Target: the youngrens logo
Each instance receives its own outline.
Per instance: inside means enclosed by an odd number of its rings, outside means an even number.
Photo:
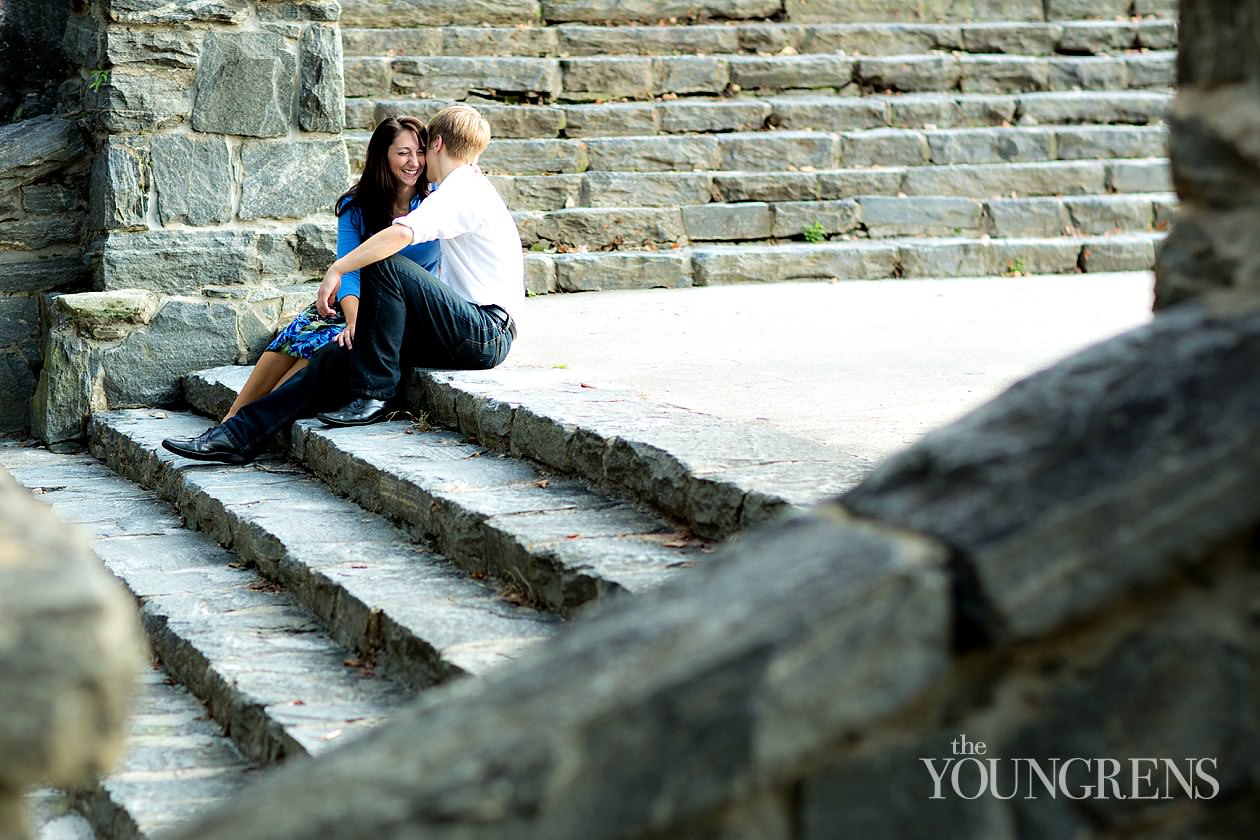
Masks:
[[[972,800],[985,796],[1006,800],[1017,798],[1114,799],[1151,800],[1184,797],[1191,799],[1212,799],[1219,793],[1220,787],[1215,775],[1217,758],[1167,758],[1147,757],[1126,759],[1073,757],[1063,758],[999,758],[987,756],[988,749],[984,741],[972,741],[961,734],[950,742],[952,754],[941,758],[920,758],[930,775],[932,791],[930,799],[958,798]]]

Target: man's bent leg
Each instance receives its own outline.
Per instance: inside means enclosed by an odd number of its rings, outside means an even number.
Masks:
[[[320,411],[343,404],[348,396],[347,384],[350,362],[350,352],[331,341],[313,355],[308,365],[269,394],[242,407],[235,416],[218,427],[247,459],[252,459],[265,446],[271,435],[296,419],[313,416]]]

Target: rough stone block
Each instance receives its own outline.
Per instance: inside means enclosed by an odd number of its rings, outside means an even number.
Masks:
[[[580,194],[576,204],[587,207],[676,207],[708,203],[711,199],[711,185],[714,176],[700,173],[636,173],[590,172],[582,176]]]
[[[961,277],[976,277],[989,275],[990,251],[986,243],[969,240],[926,240],[902,246],[897,257],[902,276],[910,278]]]
[[[1161,21],[1147,20],[1137,27],[1137,43],[1141,48],[1160,50],[1173,50],[1178,48],[1178,27],[1175,20]],[[1166,0],[1172,12],[1168,17],[1176,18],[1176,4],[1178,0]],[[1136,5],[1140,8],[1143,4],[1143,0],[1138,0]]]
[[[136,326],[150,324],[158,311],[161,298],[154,292],[134,289],[103,292],[89,292],[56,296],[51,301],[52,319],[56,328],[69,327],[82,337],[105,341],[117,340],[132,331]]]
[[[653,92],[652,59],[634,56],[630,57],[587,57],[561,60],[562,90],[564,99],[583,101],[621,99],[651,99]]]
[[[807,130],[850,131],[862,129],[882,128],[890,125],[889,101],[870,97],[850,98],[797,96],[782,96],[769,99],[770,124],[786,130]]]
[[[673,288],[692,286],[692,269],[690,256],[683,252],[645,253],[564,254],[555,257],[556,281],[558,290],[570,292],[620,289]]]
[[[678,208],[577,208],[546,213],[537,224],[537,237],[542,240],[572,248],[583,247],[593,249],[631,247],[640,247],[647,244],[668,246],[683,240],[685,236],[681,214]]]
[[[1128,65],[1125,60],[1108,57],[1081,57],[1050,60],[1048,67],[1048,80],[1047,89],[1063,91],[1078,90],[1121,90],[1131,86],[1128,71]]]
[[[963,28],[960,33],[962,50],[968,53],[976,53],[1028,55],[1046,55],[1055,53],[1065,30],[1061,24],[1051,25],[1038,24],[1016,25],[992,24],[979,24]]]
[[[1162,126],[1123,127],[1119,126],[1085,126],[1058,129],[1055,133],[1057,153],[1060,160],[1116,158],[1167,158],[1167,130]]]
[[[730,82],[730,67],[728,59],[705,56],[656,57],[651,60],[653,84],[653,93],[659,95],[668,93],[685,94],[721,94]]]
[[[1154,211],[1150,199],[1144,196],[1117,196],[1076,197],[1066,202],[1073,227],[1079,232],[1089,234],[1105,234],[1123,231],[1131,232],[1152,230],[1154,222]]]
[[[350,178],[349,164],[344,144],[338,140],[309,140],[294,142],[245,141],[241,148],[241,163],[243,176],[238,217],[243,220],[262,218],[300,218],[332,206],[338,196],[347,188]]]
[[[35,255],[20,253],[8,253],[0,264],[0,294],[11,294],[18,292],[42,293],[55,289],[71,291],[86,287],[88,280],[87,269],[74,246],[74,254],[50,254],[46,252]]]
[[[480,43],[477,37],[478,33],[493,32],[497,30],[472,29],[464,28],[442,30],[436,27],[402,29],[384,28],[355,28],[342,28],[341,35],[342,47],[346,57],[412,55],[436,55],[443,54],[466,55],[480,54],[474,43]],[[454,49],[448,49],[444,44],[444,38],[451,32],[460,33],[454,37],[458,39]]]
[[[78,191],[70,189],[60,184],[38,184],[22,188],[21,193],[22,208],[29,213],[44,214],[61,213],[79,208],[81,201],[81,197]]]
[[[783,201],[812,200],[820,197],[818,174],[806,172],[762,173],[755,172],[743,173],[727,173],[719,172],[712,176],[713,189],[718,200],[729,202],[756,201],[776,202]]]
[[[278,35],[262,32],[216,33],[207,35],[196,80],[196,95],[192,111],[192,125],[198,131],[261,137],[285,136],[293,125],[293,104],[297,81],[297,55],[292,43]]]
[[[1091,241],[1084,246],[1081,257],[1081,267],[1087,272],[1142,271],[1153,270],[1156,259],[1156,239],[1149,237],[1133,237],[1115,236]]]
[[[342,0],[341,23],[343,27],[410,27],[420,20],[431,26],[469,24],[467,25],[536,23],[540,19],[539,0]]]
[[[84,67],[99,67],[102,63],[102,28],[90,15],[69,15],[62,41],[62,49],[68,62]]]
[[[837,142],[835,135],[810,132],[782,132],[747,134],[726,134],[716,137],[723,170],[779,171],[785,168],[800,169],[828,169],[835,166]]]
[[[0,351],[0,392],[6,396],[0,403],[0,431],[10,434],[24,432],[30,425],[30,404],[36,388],[36,378],[29,360],[22,354],[16,351]]]
[[[1043,0],[921,0],[915,3],[908,3],[903,0],[784,0],[784,8],[790,21],[803,23],[858,22],[862,21],[881,22],[895,21],[916,22],[942,22],[961,19],[979,21],[1040,21],[1044,19]]]
[[[525,254],[525,287],[527,295],[540,295],[553,293],[558,291],[557,277],[554,261],[550,256],[542,254]]]
[[[1057,239],[995,239],[988,242],[987,257],[983,274],[989,276],[1022,271],[1033,274],[1068,274],[1076,271],[1080,261],[1081,243],[1076,239],[1061,238]]]
[[[855,75],[859,84],[877,91],[904,92],[945,91],[957,88],[961,72],[958,58],[946,55],[887,57],[862,58],[858,63]]]
[[[109,65],[116,67],[131,64],[146,64],[186,70],[196,70],[204,33],[195,30],[137,29],[115,26],[104,28],[105,58]]]
[[[614,27],[575,25],[551,27],[547,30],[556,34],[556,52],[576,55],[727,55],[740,52],[740,31],[730,26],[701,24],[685,26]]]
[[[508,175],[558,173],[579,173],[588,169],[588,149],[586,143],[572,140],[502,140],[491,142],[479,160],[479,166],[488,173]]]
[[[501,193],[512,210],[531,210],[550,211],[585,205],[579,199],[583,178],[580,174],[564,175],[518,176],[509,178],[499,177],[496,187],[505,180],[510,182],[510,190],[508,194]]]
[[[1037,161],[1051,161],[1056,159],[1056,135],[1049,131],[1025,129],[980,129],[933,132],[927,135],[930,162],[941,165],[995,163],[1019,163]]]
[[[746,240],[767,239],[771,236],[771,213],[769,205],[761,203],[741,203],[737,204],[711,204],[682,207],[682,216],[687,237],[694,241]]]
[[[112,133],[148,133],[185,122],[193,104],[190,92],[191,77],[188,71],[142,71],[138,66],[112,69],[107,80],[97,91],[85,91],[85,103],[102,127]]]
[[[599,138],[588,141],[590,169],[600,171],[684,171],[718,169],[721,158],[717,139],[705,136],[629,138]]]
[[[877,279],[893,276],[898,258],[896,247],[879,243],[852,241],[843,243],[803,244],[797,245],[718,247],[693,248],[692,257],[696,285],[723,285],[732,283],[807,280],[860,279]]]
[[[1137,38],[1138,26],[1115,21],[1104,23],[1092,21],[1066,21],[1058,24],[1061,34],[1058,41],[1058,50],[1063,53],[1096,55],[1103,54],[1118,54],[1132,48]]]
[[[401,53],[414,55],[437,54],[475,56],[531,56],[540,57],[555,56],[562,53],[577,54],[559,46],[562,36],[555,28],[535,26],[470,26],[466,27],[445,27],[439,32],[433,32],[437,37],[437,43],[418,48],[410,45]],[[419,36],[428,35],[424,30],[390,30],[387,36],[387,43],[396,43],[400,34],[413,31]],[[371,54],[387,54],[378,49]]]
[[[303,31],[300,41],[300,98],[299,121],[302,129],[310,132],[340,133],[345,121],[345,100],[341,45],[336,25],[310,25]]]
[[[895,129],[877,129],[871,131],[842,133],[839,139],[839,164],[845,167],[868,166],[918,166],[928,162],[928,141],[923,134]]]
[[[193,225],[220,224],[230,221],[236,185],[235,169],[227,142],[221,138],[194,139],[185,135],[165,134],[154,137],[151,143],[152,174],[157,193],[158,212],[163,224],[181,222]]]
[[[1105,166],[1097,162],[1049,162],[1043,163],[930,167],[909,168],[905,173],[904,192],[915,195],[965,195],[979,198],[1011,195],[1097,194],[1104,191]]]
[[[998,199],[987,203],[986,208],[992,227],[992,235],[1000,237],[1051,237],[1063,235],[1070,222],[1064,203],[1057,198]]]
[[[862,219],[872,238],[880,238],[913,235],[944,236],[980,233],[982,226],[982,203],[968,198],[930,197],[903,198],[878,196],[860,197]]]
[[[349,97],[362,97],[383,96],[391,92],[392,60],[385,58],[376,58],[348,57],[343,60],[343,80],[345,95]]]
[[[657,110],[653,103],[603,103],[596,105],[563,105],[566,136],[585,138],[591,137],[657,134],[660,129]]]
[[[1166,160],[1119,160],[1107,165],[1108,175],[1106,181],[1110,189],[1120,193],[1173,193],[1173,176]]]
[[[733,57],[730,61],[730,81],[743,90],[774,90],[829,89],[841,90],[852,85],[854,80],[854,63],[852,59],[834,55],[803,55],[767,58],[755,57]]]
[[[40,360],[39,314],[37,300],[32,297],[0,296],[0,349],[14,350],[22,354],[29,362],[36,363]]]
[[[77,243],[81,229],[83,216],[76,213],[59,216],[30,216],[20,220],[5,222],[0,228],[0,253],[8,251],[30,252],[43,250],[51,245]]]
[[[492,58],[434,56],[430,57],[401,57],[393,59],[391,65],[391,91],[411,96],[460,99],[466,99],[472,92],[485,92],[486,96],[523,95],[538,95],[549,99],[557,97],[561,90],[561,69],[558,60],[514,57]]]
[[[661,103],[656,106],[661,130],[667,133],[704,133],[756,131],[763,128],[771,114],[769,102],[749,101],[690,102],[685,99]]]
[[[1127,57],[1126,64],[1127,81],[1130,86],[1138,89],[1161,90],[1169,90],[1177,84],[1175,58],[1171,52],[1160,55],[1139,55]]]
[[[53,116],[43,116],[0,126],[0,193],[8,193],[67,167],[85,154],[86,150],[82,131],[73,121]]]
[[[961,56],[959,60],[960,66],[960,88],[965,93],[998,93],[1045,90],[1050,89],[1050,63],[1037,57],[1015,56]]]
[[[192,3],[173,3],[168,0],[110,0],[108,7],[109,20],[123,23],[153,24],[166,25],[191,21],[236,24],[242,23],[251,13],[250,0],[202,0]]]
[[[1134,0],[1134,13],[1141,16],[1176,19],[1181,0]]]
[[[1053,20],[1098,19],[1114,20],[1126,17],[1130,14],[1132,0],[1046,0],[1046,19]]]
[[[821,199],[840,199],[868,195],[896,195],[903,191],[903,182],[908,172],[916,171],[913,169],[889,168],[887,169],[853,169],[819,173],[817,180],[818,184],[817,197]]]
[[[550,23],[573,22],[591,23],[622,22],[656,23],[664,19],[699,20],[714,17],[733,19],[755,19],[773,16],[781,10],[780,0],[542,0],[542,17]]]
[[[1122,94],[1104,93],[1048,93],[1027,95],[1019,99],[1022,124],[1132,124],[1141,125],[1157,123],[1163,119],[1171,100],[1169,94],[1126,91]]]
[[[347,99],[344,104],[345,112],[344,129],[359,129],[367,131],[372,131],[380,121],[378,117],[378,103],[364,99]]]
[[[782,202],[772,205],[773,219],[772,235],[776,238],[788,238],[802,235],[808,230],[833,235],[847,233],[857,229],[863,222],[863,206],[852,199],[794,202]]]
[[[147,227],[148,190],[149,186],[147,151],[135,141],[123,138],[109,138],[104,148],[99,151],[93,161],[92,168],[88,223],[91,228],[97,230],[126,229],[142,229]]]
[[[257,283],[264,275],[264,257],[259,246],[259,233],[242,230],[165,230],[140,233],[111,233],[96,242],[88,254],[94,266],[94,285],[98,290],[145,289],[174,294],[186,294],[202,286]]]

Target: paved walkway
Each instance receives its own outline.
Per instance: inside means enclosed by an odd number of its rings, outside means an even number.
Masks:
[[[730,419],[767,425],[819,441],[863,462],[873,462],[990,399],[1014,381],[1085,346],[1148,321],[1153,280],[1149,272],[1071,276],[787,284],[555,295],[528,300],[521,335],[505,366],[511,368],[563,368],[590,385],[626,385],[652,399]]]

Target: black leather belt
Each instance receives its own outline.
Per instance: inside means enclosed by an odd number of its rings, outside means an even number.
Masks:
[[[511,336],[514,341],[517,335],[517,328],[514,319],[508,311],[497,305],[492,304],[488,305],[482,305],[481,308],[499,317]]]

